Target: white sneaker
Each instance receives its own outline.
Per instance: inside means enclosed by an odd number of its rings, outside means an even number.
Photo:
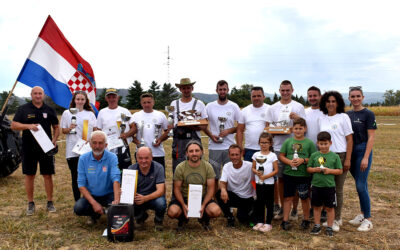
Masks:
[[[332,229],[334,232],[338,232],[340,229],[341,224],[342,226],[342,221],[341,219],[339,220],[334,220],[332,227]],[[328,227],[328,224],[329,223],[325,222],[322,224],[324,227]]]
[[[358,231],[365,232],[369,231],[373,228],[372,221],[371,223],[368,219],[364,219],[361,224],[357,229]]]
[[[258,223],[254,226],[253,227],[252,229],[257,231],[262,227],[265,225],[262,223]]]
[[[349,221],[349,223],[356,226],[361,225],[364,219],[364,218],[363,214],[358,214],[355,218]]]

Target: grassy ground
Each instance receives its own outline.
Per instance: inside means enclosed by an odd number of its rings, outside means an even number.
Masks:
[[[204,232],[199,225],[196,220],[191,220],[186,230],[180,234],[175,232],[176,222],[166,217],[164,224],[165,228],[163,232],[155,232],[153,228],[152,215],[144,227],[135,231],[135,241],[130,243],[110,243],[100,235],[106,227],[106,221],[103,216],[99,224],[92,226],[86,225],[86,218],[74,216],[72,208],[74,204],[70,182],[70,173],[64,156],[65,144],[59,142],[60,152],[56,158],[56,167],[54,199],[57,210],[56,214],[48,214],[45,210],[46,199],[42,178],[38,176],[35,186],[36,213],[29,217],[25,216],[25,210],[27,205],[23,179],[20,168],[13,174],[6,178],[0,179],[0,200],[2,205],[0,209],[0,248],[51,248],[74,249],[101,248],[189,248],[193,249],[216,248],[288,248],[292,249],[317,248],[361,249],[365,248],[384,249],[400,249],[400,171],[398,167],[400,159],[400,117],[386,117],[380,116],[377,120],[379,128],[377,132],[376,144],[374,150],[374,160],[369,179],[369,189],[371,194],[374,229],[370,232],[364,233],[357,232],[356,228],[346,222],[354,217],[359,211],[358,198],[355,188],[354,181],[349,173],[345,187],[345,199],[343,213],[344,224],[340,231],[332,239],[322,235],[314,236],[297,228],[301,221],[292,223],[296,226],[291,231],[286,232],[279,229],[280,221],[273,220],[273,230],[267,234],[256,232],[242,226],[232,229],[225,227],[226,220],[222,217],[212,221],[213,230],[209,232]],[[169,200],[171,193],[171,178],[170,139],[165,146],[167,153],[167,174],[168,186],[167,195]]]

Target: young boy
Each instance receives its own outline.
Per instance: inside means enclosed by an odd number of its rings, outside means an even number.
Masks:
[[[307,169],[308,173],[313,173],[312,182],[312,196],[311,203],[314,208],[314,222],[315,224],[310,234],[319,234],[321,230],[320,220],[321,210],[324,205],[327,211],[327,220],[328,226],[326,229],[326,235],[332,238],[333,234],[332,226],[334,219],[334,208],[336,205],[335,180],[335,175],[339,175],[342,174],[342,165],[339,157],[337,154],[330,151],[330,146],[332,145],[331,136],[328,132],[322,131],[317,136],[317,144],[319,148],[319,151],[312,154],[309,161]]]
[[[284,186],[284,190],[283,194],[284,198],[283,213],[283,220],[280,227],[284,230],[289,230],[291,226],[289,222],[289,214],[297,191],[302,202],[303,215],[303,220],[301,224],[301,229],[308,229],[310,226],[309,215],[310,207],[309,192],[311,181],[310,175],[307,171],[307,163],[311,154],[315,152],[316,148],[313,142],[309,139],[305,137],[305,132],[307,131],[306,122],[303,118],[294,119],[292,132],[295,136],[287,139],[283,144],[280,151],[279,159],[285,166],[283,173]]]

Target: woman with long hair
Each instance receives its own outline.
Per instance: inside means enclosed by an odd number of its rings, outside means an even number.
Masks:
[[[359,214],[353,219],[349,221],[350,224],[358,226],[358,231],[370,231],[373,227],[371,219],[371,206],[367,180],[372,161],[372,152],[375,136],[375,130],[377,129],[375,117],[373,112],[363,106],[362,102],[364,98],[363,92],[361,86],[349,87],[349,99],[351,103],[352,109],[346,113],[349,115],[354,133],[353,139],[354,141],[354,145],[352,154],[350,172],[355,180],[356,188],[359,198],[361,213]]]
[[[66,156],[67,162],[71,172],[72,182],[72,186],[75,202],[80,198],[80,192],[77,183],[77,169],[78,165],[79,155],[71,151],[75,145],[82,136],[84,123],[85,120],[88,120],[88,126],[94,127],[96,123],[96,118],[93,110],[89,103],[89,101],[86,92],[82,91],[75,91],[69,106],[70,109],[64,111],[61,118],[61,127],[62,133],[66,135]],[[72,114],[70,110],[72,108],[77,108],[77,114]],[[73,116],[77,117],[76,118],[76,123],[71,122]]]
[[[320,109],[324,114],[318,119],[319,131],[325,131],[330,133],[332,142],[330,149],[333,152],[339,154],[343,168],[343,174],[335,176],[337,202],[335,210],[335,219],[332,227],[333,231],[338,232],[342,223],[341,214],[343,203],[343,192],[345,180],[349,169],[350,169],[353,143],[353,132],[349,116],[345,112],[345,104],[342,95],[336,91],[328,91],[323,94],[320,101]]]

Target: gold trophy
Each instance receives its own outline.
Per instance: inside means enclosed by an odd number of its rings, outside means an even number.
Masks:
[[[227,118],[225,117],[218,117],[218,119],[220,123],[219,128],[219,129],[220,134],[225,128],[225,123],[227,120]],[[221,143],[225,140],[224,139],[223,137],[218,137],[218,142]]]
[[[171,125],[175,124],[174,123],[174,116],[173,112],[175,111],[175,107],[173,106],[165,106],[165,109],[168,113],[168,123]],[[173,136],[173,130],[171,129],[168,134],[168,136]]]
[[[262,176],[264,173],[264,168],[262,164],[266,162],[267,158],[263,156],[258,156],[257,158],[256,156],[256,161],[259,165],[258,169],[256,170],[260,172],[261,172]],[[259,179],[258,184],[262,184],[264,183],[263,180]]]
[[[71,120],[71,124],[72,124],[76,125],[77,121],[77,119],[75,115],[78,113],[78,108],[69,108],[69,110],[72,115]],[[72,128],[69,133],[70,134],[76,134],[77,132],[76,133],[76,128]]]
[[[302,150],[302,144],[298,143],[294,143],[292,146],[293,151],[294,149],[293,159],[295,159],[299,158],[298,153],[298,152]],[[298,170],[298,168],[296,167],[292,167],[292,170]]]
[[[326,162],[326,159],[325,158],[321,156],[321,157],[318,158],[318,161],[320,165],[319,169],[320,168],[322,172],[325,172],[323,171],[327,168],[322,165]]]

